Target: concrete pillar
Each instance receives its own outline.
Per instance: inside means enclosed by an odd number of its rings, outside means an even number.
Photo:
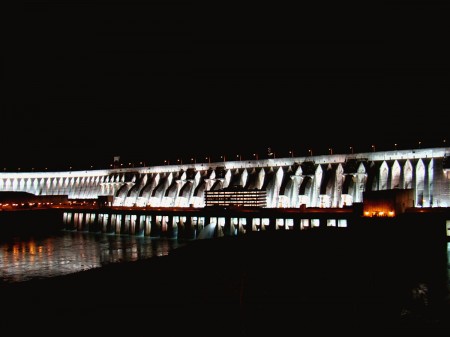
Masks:
[[[244,222],[246,222],[246,219],[244,218],[237,218],[237,224],[236,231],[237,235],[241,235],[245,234],[245,231]]]
[[[294,218],[293,221],[294,221],[293,228],[294,231],[300,231],[301,227],[301,219],[299,218]]]
[[[192,221],[192,217],[188,216],[187,216],[185,221],[184,224],[184,238],[187,239],[195,239],[197,234],[197,231]]]
[[[74,216],[73,212],[67,212],[67,215],[65,229],[72,230],[74,229]]]
[[[113,219],[115,216],[115,214],[111,214],[113,213],[109,214],[108,215],[108,216],[106,224],[106,233],[114,233],[114,223]]]
[[[126,213],[121,213],[123,214],[120,214],[120,220],[119,224],[120,224],[119,230],[118,228],[120,234],[128,234],[128,223],[127,216],[129,219],[129,215],[124,214]]]
[[[276,219],[272,217],[269,218],[269,223],[268,230],[276,230]]]
[[[83,231],[84,229],[84,213],[79,212],[78,211],[76,221],[77,219],[76,227],[78,231]]]
[[[173,216],[169,216],[167,219],[164,217],[167,227],[166,236],[169,238],[177,238],[178,234],[178,225],[175,220],[175,217]]]
[[[246,220],[245,233],[250,233],[254,231],[253,224],[253,218],[249,217],[247,217]]]
[[[152,226],[153,226],[154,216],[152,215],[148,215],[144,217],[146,218],[145,219],[144,236],[151,236]]]
[[[101,230],[101,225],[99,221],[99,218],[98,213],[92,213],[90,214],[90,218],[91,224],[90,231],[95,232],[100,232]]]
[[[152,218],[152,224],[150,236],[153,237],[159,237],[161,236],[162,228],[162,217],[154,215]]]
[[[123,234],[132,234],[131,231],[131,215],[129,214],[122,214],[123,220],[121,232]]]
[[[138,236],[143,234],[145,229],[145,215],[137,215],[136,221],[135,223],[134,234]]]
[[[100,229],[102,233],[107,233],[108,231],[108,223],[110,220],[110,215],[106,213],[102,213],[100,217]]]

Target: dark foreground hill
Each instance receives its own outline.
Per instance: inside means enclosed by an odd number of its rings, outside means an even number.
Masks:
[[[195,241],[173,251],[170,255],[131,263],[115,264],[66,276],[1,286],[2,328],[16,336],[84,336],[179,336],[183,335],[206,336],[322,336],[329,335],[364,336],[372,333],[379,336],[448,336],[450,331],[448,296],[447,260],[441,250],[426,244],[419,245],[415,238],[398,242],[398,238],[364,237],[339,230],[310,230],[299,232],[286,231],[252,233],[243,237],[227,237]]]

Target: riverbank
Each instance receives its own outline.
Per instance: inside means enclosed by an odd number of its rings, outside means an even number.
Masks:
[[[380,242],[380,237],[362,237],[347,230],[328,229],[322,230],[260,232],[238,237],[226,237],[192,241],[186,246],[175,249],[169,255],[140,261],[108,265],[102,268],[54,278],[0,286],[2,306],[6,312],[5,321],[18,336],[32,334],[59,335],[146,336],[163,332],[169,336],[193,332],[197,336],[254,336],[272,334],[285,336],[293,334],[315,336],[332,333],[360,336],[376,331],[381,335],[409,336],[419,334],[430,336],[445,336],[450,332],[448,295],[447,260],[427,243],[417,244],[415,236],[399,242],[395,235]]]

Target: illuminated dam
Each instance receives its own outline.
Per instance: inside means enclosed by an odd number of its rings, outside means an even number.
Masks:
[[[264,208],[298,208],[302,207],[339,208],[363,202],[363,192],[396,189],[413,189],[414,207],[450,207],[450,148],[446,147],[420,149],[297,157],[204,163],[96,170],[48,172],[0,172],[0,191],[18,191],[31,193],[38,196],[53,195],[67,196],[69,200],[80,200],[106,198],[112,206],[163,207],[191,207],[200,208],[205,206],[205,196],[207,192],[233,189],[243,191],[263,191],[265,200]]]

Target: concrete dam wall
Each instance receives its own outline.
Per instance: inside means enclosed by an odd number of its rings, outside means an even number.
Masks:
[[[0,191],[15,191],[31,193],[38,196],[53,195],[65,195],[70,199],[97,199],[101,197],[108,197],[112,206],[165,207],[205,207],[205,191],[212,191],[230,188],[239,188],[245,191],[262,190],[266,192],[266,207],[277,208],[317,207],[326,208],[350,206],[363,201],[363,192],[396,189],[412,189],[414,193],[414,207],[450,207],[450,148],[429,148],[410,150],[280,158],[273,159],[217,162],[98,170],[47,172],[0,172]]]

